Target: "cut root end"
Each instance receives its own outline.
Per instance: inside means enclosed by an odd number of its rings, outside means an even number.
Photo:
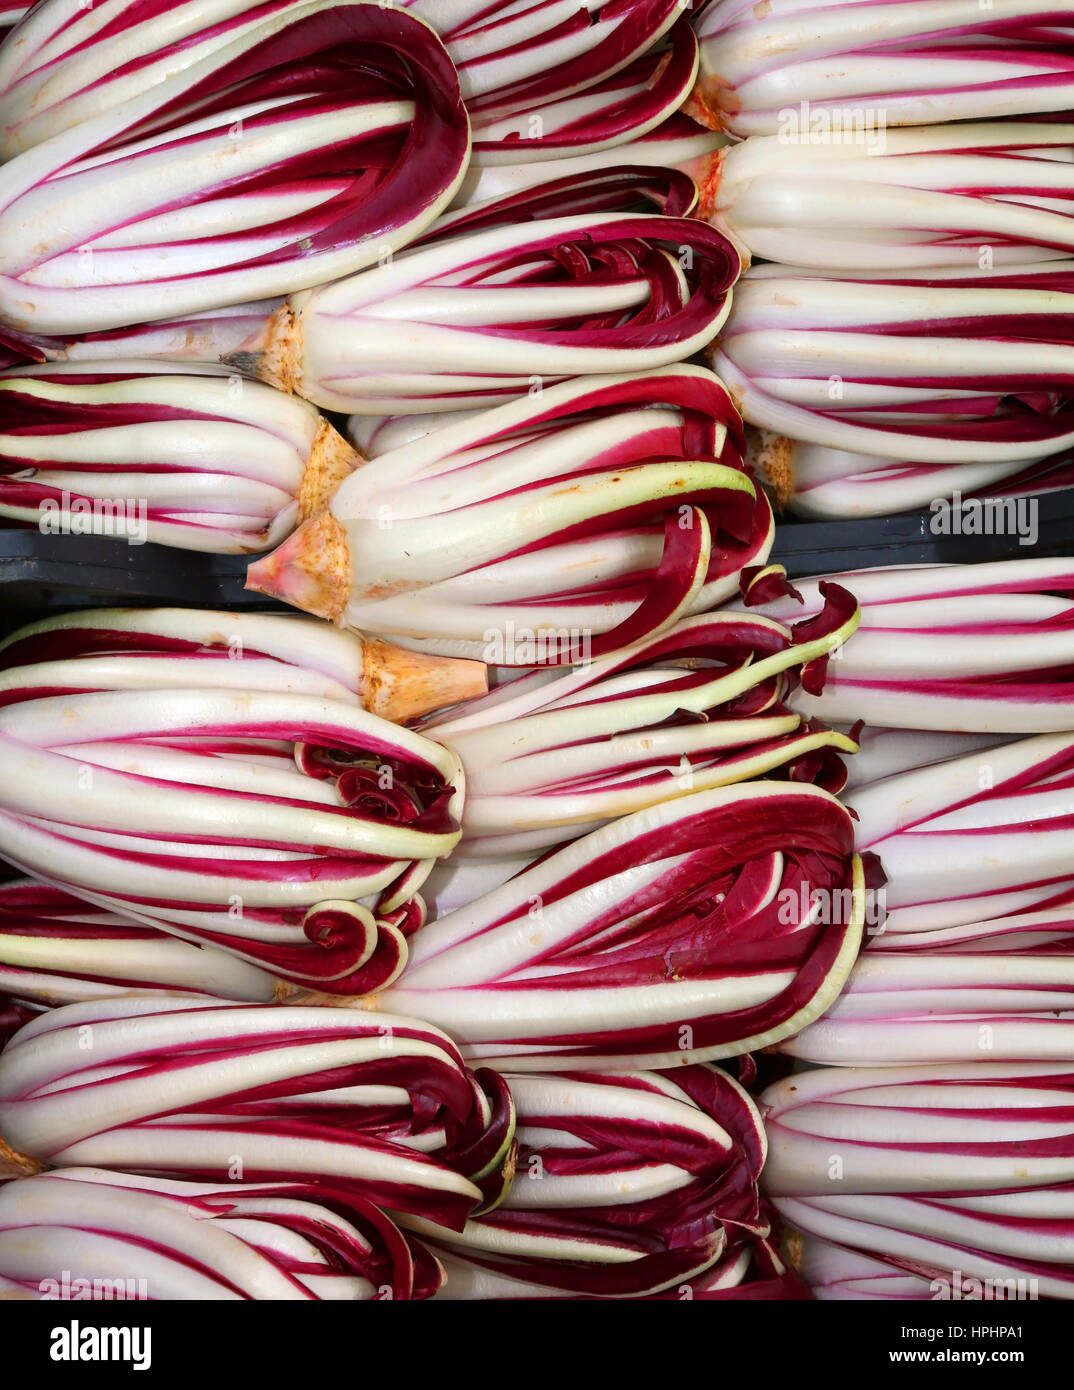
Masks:
[[[225,365],[287,393],[301,393],[301,332],[299,316],[291,303],[287,301],[275,311],[258,331],[235,351],[222,359]]]
[[[784,1228],[781,1240],[781,1253],[787,1265],[797,1273],[801,1273],[804,1256],[804,1239],[799,1232],[791,1228]]]
[[[746,463],[762,481],[766,482],[773,492],[777,507],[782,511],[790,504],[795,492],[795,478],[794,459],[796,446],[793,440],[766,430],[752,428],[747,430],[747,442]]]
[[[699,219],[710,223],[715,218],[717,210],[717,200],[727,148],[715,150],[703,160],[699,159],[693,175],[698,188],[698,202],[694,215]]]
[[[699,77],[694,87],[681,108],[684,113],[708,129],[723,132],[726,128],[724,116],[718,96],[723,89],[720,84],[711,77]]]
[[[322,420],[316,433],[298,493],[299,515],[302,522],[310,519],[326,507],[344,479],[366,461],[327,420]]]
[[[389,721],[400,723],[456,704],[487,692],[487,666],[479,661],[433,656],[417,653],[380,640],[366,638],[363,643],[363,666],[359,695],[364,708]]]
[[[30,1176],[42,1172],[45,1165],[35,1159],[15,1151],[0,1137],[0,1180]]]
[[[353,996],[329,994],[315,991],[305,991],[288,1000],[292,1005],[309,1007],[336,1008],[349,1008],[368,1012],[376,1010],[375,996]]]
[[[247,572],[246,588],[280,600],[314,615],[336,622],[344,612],[349,592],[350,568],[349,546],[343,525],[328,511],[323,510],[305,522],[275,551],[250,565]]]

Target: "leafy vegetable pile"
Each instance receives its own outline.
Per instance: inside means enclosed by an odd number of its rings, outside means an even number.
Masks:
[[[0,9],[0,511],[5,527],[160,545],[180,578],[208,555],[244,555],[254,607],[91,607],[11,626],[0,650],[0,1191],[0,1297],[108,1297],[121,1280],[151,1299],[420,1300],[923,1299],[961,1279],[1072,1298],[1074,1065],[1074,560],[1033,556],[960,565],[880,565],[845,570],[792,585],[771,552],[786,508],[828,519],[1029,499],[1071,485],[1074,423],[1074,19],[1025,0],[179,0],[41,0]]]

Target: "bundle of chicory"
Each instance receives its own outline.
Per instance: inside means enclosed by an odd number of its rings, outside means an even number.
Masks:
[[[884,1265],[897,1277],[887,1296],[919,1296],[908,1275],[926,1280],[934,1298],[1070,1298],[1074,1290],[1070,1219],[1074,1206],[1074,1143],[1071,1102],[1074,1079],[1069,1062],[1019,1063],[983,1056],[974,1062],[946,1066],[822,1068],[794,1075],[768,1089],[761,1098],[770,1151],[762,1183],[786,1223],[796,1231]],[[841,1261],[834,1271],[829,1260],[818,1271],[823,1281],[848,1278],[861,1268]]]
[[[293,292],[375,264],[407,244],[449,203],[467,166],[470,136],[454,66],[434,32],[418,20],[378,4],[311,0],[233,16],[231,35],[217,29],[203,46],[191,35],[176,60],[171,47],[158,51],[155,12],[146,49],[113,71],[117,56],[107,41],[93,46],[88,97],[79,101],[80,72],[57,71],[59,112],[48,84],[49,64],[28,80],[27,108],[58,131],[37,143],[25,132],[15,134],[26,147],[0,170],[0,324],[23,334],[77,334]],[[46,7],[4,48],[17,69],[37,19],[47,24]],[[20,107],[8,79],[8,99]]]
[[[355,1193],[308,1181],[269,1183],[199,1183],[73,1167],[8,1182],[0,1188],[0,1297],[72,1300],[413,1300],[431,1297],[443,1282],[443,1272],[418,1243],[409,1239],[384,1212]]]
[[[496,1073],[466,1069],[455,1046],[444,1034],[422,1022],[386,1014],[376,1019],[353,1010],[234,1004],[193,998],[171,1000],[130,998],[69,1005],[43,1014],[20,1030],[0,1055],[0,1140],[24,1162],[174,1175],[219,1184],[229,1181],[327,1183],[381,1206],[421,1216],[458,1231],[475,1211],[500,1200],[512,1169],[514,1114],[507,1086]]]
[[[864,131],[953,120],[978,119],[1067,110],[1074,104],[1074,28],[1067,10],[1033,0],[929,0],[769,0],[759,8],[752,0],[709,0],[694,21],[701,43],[701,73],[693,107],[709,120],[740,135],[810,132],[817,143],[834,143]]]
[[[700,367],[680,366],[628,376],[577,378],[487,412],[465,415],[378,456],[345,480],[326,508],[248,572],[248,586],[350,627],[376,631],[424,651],[475,657],[501,667],[574,664],[664,631],[683,615],[708,609],[737,591],[742,570],[764,564],[774,534],[769,503],[741,466],[740,420],[720,380]]]

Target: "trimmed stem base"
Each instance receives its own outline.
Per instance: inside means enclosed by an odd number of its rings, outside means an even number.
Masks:
[[[796,445],[793,440],[766,430],[754,428],[747,430],[747,440],[746,463],[760,480],[766,482],[773,492],[777,507],[782,510],[790,504],[795,492],[795,480],[794,459]]]
[[[20,1153],[12,1148],[0,1136],[0,1180],[14,1178],[30,1176],[44,1171],[45,1165],[35,1159]]]
[[[289,299],[270,316],[262,327],[237,350],[222,359],[225,364],[287,393],[301,394],[301,313]]]
[[[683,112],[708,129],[724,132],[727,128],[724,106],[719,99],[721,93],[727,92],[713,77],[699,76],[693,89],[681,108]]]
[[[317,430],[298,492],[299,515],[301,521],[306,521],[325,508],[344,479],[366,461],[327,420],[322,420]]]
[[[344,614],[349,593],[350,563],[347,535],[341,523],[326,509],[306,521],[275,551],[250,565],[247,572],[246,588],[280,600],[314,615],[336,623]]]
[[[487,666],[479,661],[433,656],[411,651],[381,640],[365,638],[363,642],[363,666],[359,694],[363,708],[391,722],[402,723],[433,711],[451,706],[487,692]]]

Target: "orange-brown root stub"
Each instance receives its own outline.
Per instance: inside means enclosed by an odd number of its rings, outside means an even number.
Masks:
[[[716,201],[722,176],[723,164],[727,148],[717,150],[705,159],[703,167],[695,170],[694,176],[698,189],[698,203],[693,216],[708,223],[713,217],[716,210]]]
[[[781,509],[787,507],[794,496],[795,486],[794,458],[796,446],[793,440],[763,429],[749,428],[747,432],[747,445],[746,462],[758,478],[767,483],[773,492],[776,504]]]
[[[363,640],[363,666],[359,695],[363,708],[391,722],[400,723],[485,693],[487,689],[487,667],[479,661],[431,656],[410,651],[380,640],[367,638]]]
[[[726,85],[714,74],[700,75],[693,89],[681,108],[684,113],[711,130],[723,131],[728,129],[727,117],[738,111],[739,105],[734,89]]]
[[[790,1228],[784,1228],[780,1245],[783,1258],[789,1267],[800,1273],[802,1269],[804,1258],[804,1242],[800,1233]]]
[[[349,547],[344,526],[325,509],[305,522],[275,551],[251,564],[247,571],[246,588],[280,600],[314,615],[336,622],[344,612],[349,591],[350,571]]]
[[[725,158],[730,147],[724,147],[701,159],[695,161],[691,173],[698,190],[698,200],[692,216],[711,225],[728,239],[738,253],[740,261],[740,274],[748,270],[752,262],[752,254],[725,216],[717,207],[717,200],[722,178]]]
[[[316,432],[299,490],[298,497],[300,519],[304,521],[314,516],[326,507],[342,481],[365,461],[343,436],[326,420],[322,420]]]
[[[287,393],[299,393],[301,374],[301,317],[289,300],[275,311],[255,334],[245,341],[240,348],[222,359],[224,364]]]
[[[356,996],[335,995],[314,991],[305,991],[287,1001],[296,1006],[332,1008],[352,1008],[367,1012],[379,1012],[379,1007],[376,995]]]
[[[0,1137],[0,1181],[9,1178],[30,1176],[43,1171],[44,1165],[35,1159],[14,1150]]]

